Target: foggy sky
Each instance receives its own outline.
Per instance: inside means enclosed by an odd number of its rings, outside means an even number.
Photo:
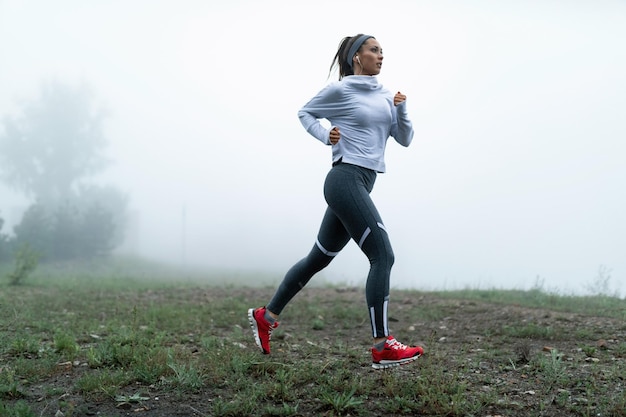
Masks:
[[[104,129],[110,145],[106,153],[116,162],[99,180],[128,191],[138,219],[138,234],[127,250],[168,262],[272,272],[277,279],[312,247],[325,207],[321,185],[330,166],[330,150],[304,131],[295,113],[330,80],[327,71],[342,37],[359,33],[375,35],[386,54],[380,80],[389,90],[404,92],[415,131],[414,143],[406,150],[390,140],[386,159],[388,172],[379,176],[372,195],[389,231],[396,257],[391,286],[424,289],[470,287],[529,288],[541,279],[547,288],[567,292],[584,291],[603,267],[610,271],[612,288],[624,293],[626,280],[626,194],[623,189],[626,178],[626,4],[622,1],[357,1],[304,3],[285,1],[89,1],[79,0],[41,1],[0,0],[0,115],[15,114],[20,100],[37,98],[42,80],[53,78],[72,84],[87,82],[110,114]],[[321,275],[332,282],[361,283],[368,271],[368,261],[352,243]],[[0,188],[0,211],[11,222],[19,221],[15,214],[29,203],[4,187]]]

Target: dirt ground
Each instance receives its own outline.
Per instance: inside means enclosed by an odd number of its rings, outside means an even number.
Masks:
[[[584,384],[572,385],[571,381],[591,381],[597,385],[606,384],[605,391],[608,395],[622,398],[626,377],[602,376],[616,369],[625,369],[624,344],[626,340],[626,325],[623,320],[594,317],[576,313],[566,313],[485,302],[441,298],[424,293],[399,293],[391,300],[390,319],[394,334],[403,342],[423,344],[426,355],[414,363],[388,372],[421,372],[427,357],[431,366],[439,366],[457,374],[459,379],[473,392],[493,393],[498,402],[482,409],[480,416],[550,416],[563,408],[550,407],[562,397],[583,409],[592,410]],[[79,403],[82,415],[160,417],[211,415],[207,406],[208,391],[179,397],[144,386],[150,398],[143,405],[129,404],[122,406],[111,401],[88,401],[69,394],[65,400]],[[560,388],[553,388],[545,395],[545,380],[532,371],[534,361],[540,356],[549,357],[554,348],[571,384]],[[293,303],[317,300],[330,306],[334,303],[364,303],[362,290],[329,288],[311,288],[300,294]],[[273,341],[273,360],[278,361],[301,352],[290,352],[289,345],[300,336],[311,332],[310,328],[301,328],[297,320],[289,320],[286,312],[281,326],[284,333]],[[250,301],[250,306],[269,297],[270,290],[246,289],[226,289],[218,291],[199,291],[188,294],[188,302],[206,302],[214,297],[229,296]],[[29,402],[40,405],[38,411],[40,416],[55,416],[56,410],[45,409],[39,396],[43,396],[47,386],[67,387],[67,393],[81,370],[66,373],[62,372],[44,384],[31,387]],[[365,320],[362,334],[340,327],[329,329],[329,337],[342,339],[347,343],[364,345],[363,366],[354,370],[365,375],[374,372],[369,365],[367,327]],[[524,336],[524,329],[546,329],[545,335],[535,333]],[[300,408],[301,416],[316,415],[314,411]],[[251,337],[246,349],[256,349]],[[224,337],[232,330],[224,327]],[[130,387],[129,392],[136,392],[138,387]],[[424,311],[423,317],[414,312]],[[246,313],[242,311],[242,323]]]

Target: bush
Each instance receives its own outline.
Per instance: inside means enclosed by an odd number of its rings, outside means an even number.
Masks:
[[[9,284],[12,285],[19,285],[38,267],[38,255],[29,245],[25,244],[16,252],[14,270],[8,274]]]
[[[42,260],[69,260],[99,257],[109,255],[120,240],[120,226],[118,220],[112,210],[97,201],[81,201],[77,199],[59,205],[54,208],[45,207],[41,204],[34,204],[28,208],[23,217],[21,223],[14,228],[15,236],[12,243],[14,247],[21,247],[26,244],[35,252],[40,254]]]
[[[9,259],[9,239],[7,235],[2,233],[2,229],[4,224],[4,220],[0,217],[0,262],[4,261],[8,259]]]

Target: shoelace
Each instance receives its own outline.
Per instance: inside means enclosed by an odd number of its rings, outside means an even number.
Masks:
[[[277,326],[271,325],[269,325],[268,330],[268,340],[271,340],[272,333],[273,331]]]
[[[409,347],[399,342],[394,338],[394,339],[389,340],[386,342],[390,349],[399,350],[405,350]]]

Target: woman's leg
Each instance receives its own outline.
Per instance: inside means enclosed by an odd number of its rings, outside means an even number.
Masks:
[[[389,334],[387,312],[389,297],[389,286],[391,269],[394,262],[394,254],[388,236],[381,218],[369,194],[372,190],[377,175],[374,171],[348,164],[340,164],[333,169],[327,178],[324,190],[326,199],[330,208],[339,219],[352,238],[369,259],[370,267],[366,284],[366,298],[372,329],[373,336],[377,341],[386,338]]]
[[[273,297],[266,307],[275,320],[287,304],[309,281],[315,274],[325,268],[344,247],[350,239],[350,236],[340,221],[331,209],[327,209],[321,224],[315,244],[307,256],[292,266],[286,274]]]
[[[279,315],[290,300],[307,284],[314,274],[326,267],[350,240],[350,236],[341,222],[331,209],[327,209],[321,224],[316,243],[307,256],[295,264],[287,273],[267,306],[256,309],[252,308],[248,310],[248,316],[256,343],[266,355],[270,353],[270,343],[272,331],[279,325],[277,320]]]

